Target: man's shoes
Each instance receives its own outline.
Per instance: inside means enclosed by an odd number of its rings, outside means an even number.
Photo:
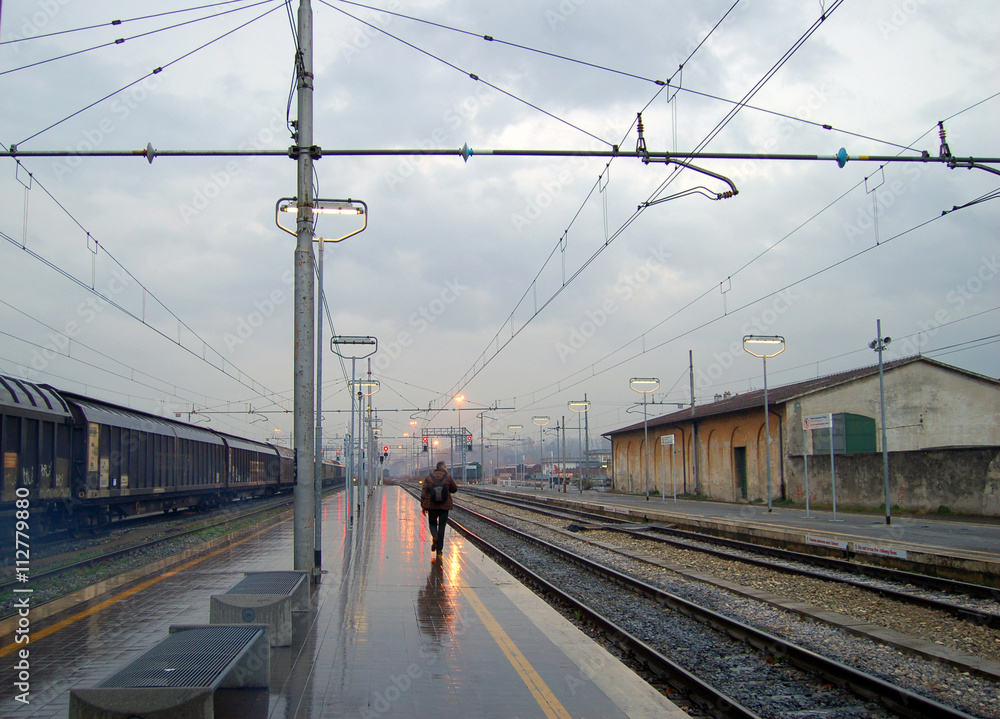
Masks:
[[[437,547],[436,542],[432,542],[431,550],[432,552],[437,551]]]

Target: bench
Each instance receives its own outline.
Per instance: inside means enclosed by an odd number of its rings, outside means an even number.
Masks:
[[[192,625],[172,626],[167,637],[96,687],[70,690],[69,719],[127,719],[131,717],[185,719],[211,719],[216,713],[217,690],[240,689],[256,689],[255,710],[241,709],[242,716],[260,715],[261,704],[266,715],[270,667],[270,647],[265,626],[243,624],[239,625]]]
[[[210,599],[210,623],[234,624],[255,623],[268,625],[271,647],[290,646],[292,636],[292,611],[308,611],[310,598],[309,573],[302,571],[266,571],[247,573],[244,579],[222,595],[212,595]]]

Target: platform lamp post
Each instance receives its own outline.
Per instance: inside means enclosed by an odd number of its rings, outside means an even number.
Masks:
[[[460,460],[462,464],[462,481],[465,485],[467,481],[466,472],[466,463],[465,459],[466,453],[466,447],[464,429],[461,422],[461,402],[465,400],[464,395],[459,395],[453,398],[457,406],[458,418],[458,427],[460,432],[462,432],[460,447]],[[454,445],[454,434],[451,441]]]
[[[366,422],[364,414],[364,401],[379,391],[381,383],[376,379],[368,379],[352,382],[352,391],[356,391],[359,408],[358,427],[359,449],[359,456],[364,456],[365,461],[360,472],[361,481],[355,504],[358,510],[365,504],[367,497],[367,475],[371,468],[371,463],[373,459],[371,435],[372,428],[370,421]],[[372,410],[369,398],[369,412]],[[368,433],[364,432],[367,425]],[[366,446],[368,451],[363,450]]]
[[[747,353],[763,359],[764,388],[765,431],[766,439],[766,468],[768,507],[768,512],[772,511],[771,455],[770,450],[769,411],[766,366],[766,360],[783,352],[785,348],[785,339],[780,336],[747,335],[743,337],[743,347]]]
[[[516,435],[523,430],[523,425],[517,424],[512,424],[507,427],[509,432],[515,436],[515,442],[516,440]],[[518,484],[518,479],[517,464],[516,451],[515,453],[515,486],[519,485]]]
[[[578,446],[580,450],[584,452],[583,457],[583,461],[578,468],[580,475],[578,479],[579,493],[582,494],[583,488],[583,467],[589,456],[589,426],[587,427],[586,440],[586,450],[580,441],[579,432],[583,430],[580,426],[581,420],[586,421],[588,417],[588,411],[591,403],[586,398],[581,401],[569,401],[567,406],[572,411],[578,414]]]
[[[490,438],[494,441],[495,447],[494,483],[499,485],[499,449],[500,443],[506,436],[500,431],[490,433]]]
[[[550,416],[533,416],[531,419],[532,423],[539,427],[539,448],[540,466],[542,466],[544,461],[543,444],[543,427],[549,424],[550,420]]]
[[[419,423],[415,420],[410,420],[411,432],[411,446],[414,462],[414,476],[419,475],[419,463],[417,457],[416,447],[415,443],[417,434],[416,429]]]
[[[645,490],[646,500],[649,501],[649,462],[648,439],[648,421],[646,407],[647,399],[647,395],[659,389],[660,383],[659,378],[633,378],[628,382],[631,389],[643,395],[644,431],[645,457]]]
[[[889,462],[887,446],[884,386],[883,357],[883,351],[891,342],[891,337],[882,337],[880,319],[877,319],[877,338],[869,344],[870,348],[878,352],[881,424],[883,465],[885,500],[885,520],[887,525],[891,525],[891,506],[889,476]]]
[[[368,206],[359,200],[312,197],[311,153],[299,152],[299,193],[297,197],[283,197],[275,203],[274,222],[278,228],[297,238],[295,287],[296,307],[296,346],[303,355],[307,348],[310,355],[323,345],[323,264],[324,242],[339,242],[364,231],[368,224]],[[313,560],[311,568],[314,580],[319,576],[322,554],[323,478],[323,351],[318,351],[315,358],[316,381],[312,393],[303,381],[300,393],[297,381],[295,420],[304,424],[306,394],[315,394],[316,417],[313,456],[312,496],[308,503],[311,507],[307,508],[305,499],[296,502],[296,533],[300,528],[299,508],[304,512],[311,508],[313,531]],[[325,238],[315,233],[316,215],[363,215],[365,220],[360,228],[335,238]],[[310,80],[306,83],[300,76],[300,91],[299,110],[299,141],[312,141],[312,104],[311,67],[308,67]],[[299,21],[302,25],[300,43],[308,47],[309,65],[312,53],[312,11],[307,2],[302,4]],[[317,334],[315,339],[305,327],[307,323],[311,326],[313,303],[316,297],[312,280],[313,270],[319,279],[319,311],[317,315]],[[279,219],[283,211],[296,214],[296,231],[292,231],[282,225]],[[308,371],[312,381],[311,362],[296,360],[295,374],[297,378]],[[308,454],[308,442],[303,442],[296,449],[296,467],[306,467],[307,463],[298,454]],[[312,260],[312,242],[319,242],[319,263],[312,268],[307,266],[306,257]],[[296,493],[304,496],[310,489],[302,477],[296,476]],[[299,555],[305,548],[306,543],[297,537],[294,549]],[[308,397],[310,409],[314,398]],[[298,558],[296,568],[302,562]]]
[[[365,359],[377,351],[378,343],[377,338],[370,336],[347,336],[341,335],[331,337],[331,351],[341,357],[352,361],[351,391],[351,416],[348,433],[347,452],[346,483],[345,490],[348,496],[349,512],[348,518],[349,526],[353,525],[355,519],[353,494],[356,490],[355,483],[357,483],[355,457],[355,439],[360,438],[355,436],[354,415],[355,402],[354,387],[356,375],[356,359]],[[350,352],[339,349],[343,346],[360,348]],[[361,412],[360,399],[358,409],[359,417]],[[370,347],[370,350],[362,350],[363,347]]]

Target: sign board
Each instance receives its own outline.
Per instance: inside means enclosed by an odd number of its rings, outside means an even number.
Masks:
[[[665,435],[660,438],[661,445],[665,446],[674,445],[675,443],[675,435]]]
[[[809,544],[834,548],[842,550],[848,550],[848,543],[845,541],[812,536],[807,536],[805,541]]]
[[[882,556],[887,556],[900,559],[907,559],[907,550],[881,546],[870,545],[859,543],[855,543],[854,548],[856,552],[864,553]]]
[[[803,416],[803,430],[828,429],[832,427],[833,422],[832,418],[833,414],[826,414]]]

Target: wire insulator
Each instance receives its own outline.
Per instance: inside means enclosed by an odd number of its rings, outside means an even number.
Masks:
[[[641,113],[637,113],[637,131],[638,137],[636,145],[636,153],[644,156],[644,161],[648,162],[648,152],[644,136],[644,128]]]
[[[943,125],[943,121],[939,121],[938,125],[939,127],[939,135],[941,142],[939,150],[939,156],[942,158],[950,158],[952,155],[946,140],[946,132]]]

